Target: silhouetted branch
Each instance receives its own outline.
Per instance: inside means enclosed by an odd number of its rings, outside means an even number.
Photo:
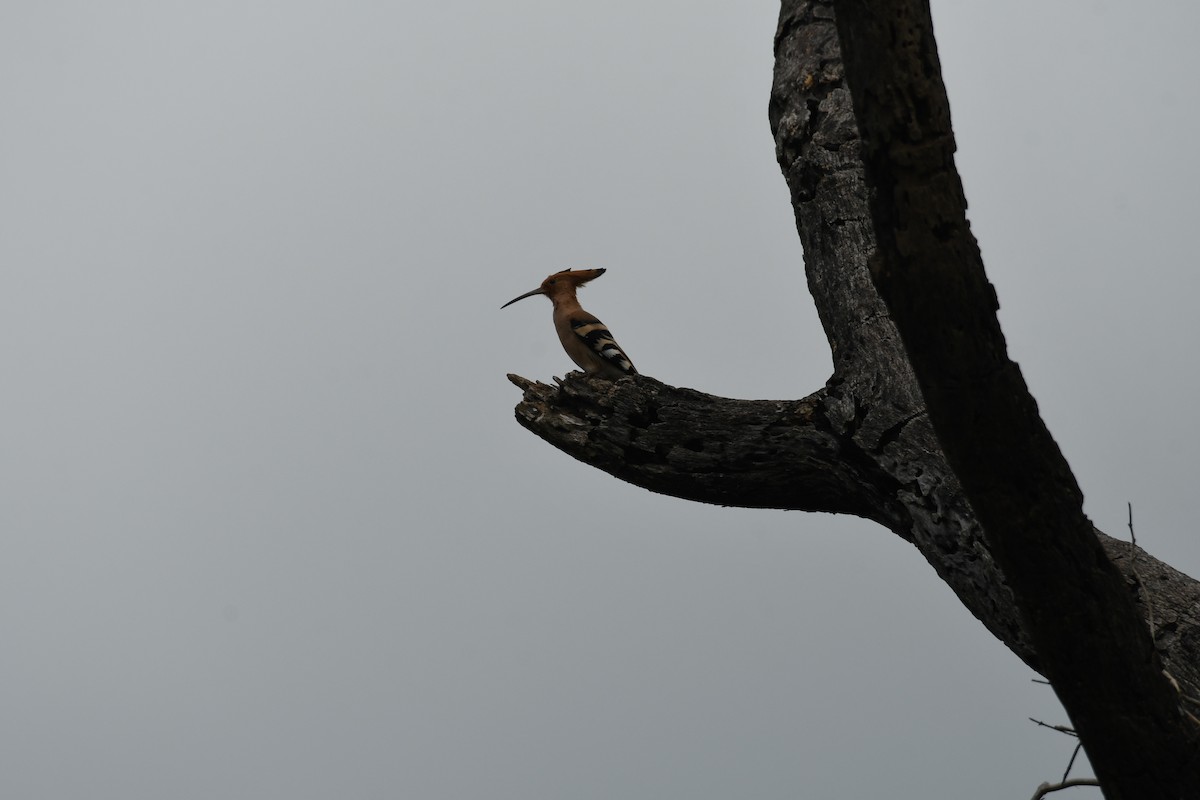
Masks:
[[[884,200],[867,188],[863,155],[830,2],[785,0],[775,40],[776,64],[769,114],[780,166],[791,193],[809,287],[830,343],[835,369],[826,386],[799,400],[759,401],[731,400],[667,385],[642,375],[613,383],[572,373],[557,387],[509,376],[524,392],[516,411],[520,424],[574,457],[651,491],[723,505],[831,511],[873,519],[914,544],[968,608],[1021,658],[1058,684],[1069,681],[1110,687],[1087,700],[1101,716],[1126,707],[1122,698],[1103,694],[1133,675],[1143,703],[1126,718],[1126,725],[1153,725],[1143,741],[1163,744],[1154,758],[1176,758],[1175,772],[1196,753],[1180,750],[1180,696],[1167,686],[1173,711],[1164,710],[1163,677],[1152,677],[1155,654],[1142,621],[1153,603],[1158,657],[1190,695],[1200,696],[1200,584],[1130,544],[1094,532],[1078,507],[1078,487],[1042,425],[994,324],[994,300],[966,226],[940,76],[930,30],[914,29],[895,3],[859,3],[864,28],[883,21],[882,30],[861,32],[869,57],[858,92],[877,104],[867,159]],[[915,352],[957,455],[954,463],[971,481],[966,493],[935,434],[909,355]],[[927,293],[961,301],[965,310],[945,309],[903,282],[912,261],[922,261]],[[1062,616],[1032,645],[1030,598],[1042,598],[1045,614]],[[907,349],[871,277],[874,266],[909,331]],[[1024,616],[995,560],[1000,551],[1016,566]],[[985,541],[975,496],[1001,541],[1019,520],[1014,546]],[[971,401],[975,378],[992,380],[996,396]],[[1089,609],[1082,601],[1097,574],[1100,603]],[[901,43],[917,51],[894,53],[896,32],[914,32]],[[921,126],[936,117],[945,127],[926,135]],[[939,96],[909,80],[936,81]],[[1140,601],[1129,588],[1133,579],[1143,588]],[[974,263],[979,272],[968,280],[961,272]],[[916,134],[899,128],[901,118],[913,123]],[[900,115],[887,103],[909,103]],[[959,356],[937,353],[946,344]]]
[[[629,482],[655,492],[718,505],[845,513],[865,517],[891,527],[900,524],[904,509],[894,500],[895,488],[874,462],[845,451],[846,439],[837,433],[825,411],[824,391],[793,401],[734,400],[667,385],[644,375],[613,382],[572,371],[555,387],[509,374],[509,380],[525,391],[515,413],[520,424],[574,457]]]

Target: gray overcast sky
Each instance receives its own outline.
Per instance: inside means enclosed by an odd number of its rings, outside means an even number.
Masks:
[[[0,12],[0,264],[0,363],[4,364],[0,586],[0,795],[9,798],[693,798],[1024,797],[1063,770],[1071,743],[1025,719],[1064,720],[1049,691],[967,614],[915,551],[873,524],[828,516],[710,508],[650,495],[575,463],[516,426],[507,371],[545,380],[568,369],[541,298],[498,307],[561,267],[608,266],[584,301],[610,325],[642,371],[669,382],[736,397],[801,397],[825,382],[830,359],[801,275],[801,255],[766,116],[777,5],[767,2],[429,2],[9,2]],[[1133,500],[1140,543],[1184,572],[1200,573],[1192,505],[1197,440],[1195,212],[1200,205],[1194,3],[1159,3],[1137,10],[1109,2],[938,2],[935,15],[974,228],[999,295],[1009,344],[1084,488],[1091,518],[1117,536]]]

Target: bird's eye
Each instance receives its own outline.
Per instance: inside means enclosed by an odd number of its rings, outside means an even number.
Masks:
[[[555,285],[556,283],[556,279],[552,279],[548,282],[549,284],[550,285]]]

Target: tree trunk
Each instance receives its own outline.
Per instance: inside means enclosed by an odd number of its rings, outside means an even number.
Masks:
[[[1006,352],[995,316],[996,302],[966,223],[961,187],[953,163],[953,135],[925,3],[849,3],[837,24],[829,1],[785,0],[775,41],[776,65],[769,112],[779,163],[791,192],[809,285],[832,350],[835,371],[824,387],[801,400],[747,401],[722,399],[641,376],[612,383],[573,372],[558,388],[509,376],[525,393],[515,412],[521,425],[583,462],[652,491],[714,504],[848,513],[876,521],[915,545],[973,614],[1024,661],[1050,679],[1073,719],[1108,797],[1200,797],[1200,729],[1184,706],[1200,696],[1200,584],[1130,545],[1095,532],[1081,512],[1079,490]],[[839,24],[848,55],[849,89],[839,43]],[[1153,642],[1144,620],[1153,616]]]
[[[1180,696],[1163,672],[1145,621],[1139,615],[1126,582],[1106,556],[1082,508],[1083,496],[1064,457],[1045,426],[1017,365],[1010,360],[996,314],[999,306],[966,217],[966,202],[954,163],[955,144],[927,0],[837,2],[839,35],[860,138],[876,244],[870,267],[875,284],[897,326],[942,448],[982,526],[988,547],[1007,580],[1042,669],[1065,706],[1108,798],[1200,797],[1200,728],[1183,714]]]

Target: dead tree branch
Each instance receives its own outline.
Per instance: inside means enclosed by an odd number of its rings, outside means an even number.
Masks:
[[[1158,672],[1165,665],[1191,696],[1200,696],[1200,584],[1134,547],[1094,531],[1080,510],[1078,487],[1040,420],[994,322],[995,301],[965,222],[946,104],[926,11],[903,4],[854,3],[844,38],[852,44],[855,100],[867,119],[861,141],[831,2],[785,0],[775,41],[776,66],[769,111],[780,166],[791,193],[809,286],[833,353],[834,372],[824,387],[799,400],[745,401],[719,398],[640,376],[612,383],[572,373],[559,388],[511,376],[524,393],[516,412],[520,424],[574,457],[651,491],[722,505],[830,511],[873,519],[913,544],[989,630],[1070,698],[1068,709],[1085,742],[1118,715],[1121,745],[1148,773],[1178,771],[1200,752],[1181,729],[1180,699]],[[1123,783],[1139,766],[1125,761],[1106,778],[1097,762],[1117,758],[1117,749],[1087,747],[1102,780]],[[1117,685],[1134,680],[1136,704],[1118,696]],[[1152,645],[1144,620],[1151,601],[1156,623]],[[1135,552],[1142,598],[1131,590]],[[963,309],[945,308],[939,297],[961,301]],[[974,398],[983,385],[998,397]],[[1013,591],[997,563],[1011,571]],[[1155,796],[1113,792],[1110,797]],[[1200,796],[1190,788],[1173,796]]]

